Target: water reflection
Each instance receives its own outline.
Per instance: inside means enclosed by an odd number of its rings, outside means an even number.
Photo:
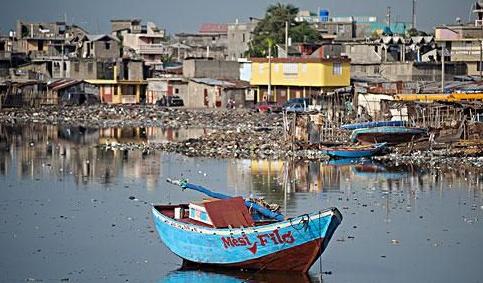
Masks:
[[[93,182],[109,185],[117,178],[124,177],[145,180],[148,190],[155,190],[163,173],[163,163],[159,153],[151,152],[112,150],[103,150],[96,145],[107,143],[143,143],[182,140],[207,134],[208,130],[200,129],[121,128],[106,128],[98,129],[79,127],[66,127],[31,124],[23,127],[0,125],[0,175],[15,175],[19,178],[40,178],[44,176],[55,176],[59,179],[72,174],[76,184],[86,184]],[[480,188],[483,177],[470,171],[435,172],[401,165],[389,167],[367,159],[342,159],[325,162],[313,161],[275,160],[230,160],[225,162],[228,185],[234,188],[236,193],[246,195],[252,193],[268,197],[274,201],[289,203],[293,193],[305,193],[322,192],[343,193],[351,189],[353,183],[386,191],[397,191],[408,187],[412,189],[441,189],[443,182],[450,187],[466,186]]]
[[[198,137],[207,133],[205,129],[181,129],[139,128],[107,128],[99,129],[79,127],[64,127],[32,124],[23,126],[0,126],[0,173],[4,175],[14,174],[21,178],[40,178],[44,176],[53,176],[61,178],[71,174],[74,178],[76,184],[86,184],[90,182],[98,182],[104,184],[109,184],[119,176],[145,179],[148,189],[155,189],[158,184],[160,172],[162,170],[159,158],[156,154],[136,151],[105,151],[96,146],[100,144],[121,142],[124,143],[143,143],[181,140],[193,137]]]
[[[149,205],[131,198],[163,203],[187,201],[203,197],[193,192],[165,189],[161,184],[166,177],[178,177],[181,173],[193,180],[223,193],[244,195],[255,194],[282,205],[287,216],[294,216],[331,206],[337,206],[345,217],[323,257],[323,270],[332,275],[323,278],[329,282],[432,281],[453,281],[476,282],[480,275],[482,226],[483,197],[481,169],[440,171],[400,165],[387,166],[370,160],[348,160],[333,162],[281,160],[276,161],[194,158],[156,152],[102,150],[97,144],[107,142],[149,142],[204,134],[203,130],[167,130],[144,128],[98,129],[31,124],[22,127],[0,126],[0,176],[3,199],[0,203],[0,249],[4,255],[0,268],[6,282],[16,282],[31,278],[48,281],[52,278],[67,278],[76,282],[97,281],[112,277],[112,281],[153,281],[167,275],[161,282],[180,281],[254,281],[275,282],[285,280],[273,272],[265,278],[233,274],[191,271],[172,271],[182,261],[159,242],[149,216]],[[319,261],[310,272],[317,272]],[[306,281],[290,278],[293,282]]]
[[[225,270],[186,270],[180,269],[169,273],[158,281],[160,283],[196,282],[200,283],[209,282],[268,282],[291,283],[302,283],[317,282],[310,278],[307,274],[280,272],[241,272]]]

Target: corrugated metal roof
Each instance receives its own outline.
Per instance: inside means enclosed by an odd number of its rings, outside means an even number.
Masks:
[[[48,88],[52,89],[53,90],[58,90],[63,89],[80,83],[84,81],[79,80],[69,79],[61,79],[48,84]]]
[[[239,80],[221,80],[209,78],[192,78],[191,81],[193,81],[197,83],[200,83],[213,86],[219,86],[225,88],[247,88],[250,86],[248,82],[243,81]]]

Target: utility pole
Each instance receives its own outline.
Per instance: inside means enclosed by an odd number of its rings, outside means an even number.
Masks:
[[[412,7],[412,28],[415,29],[416,29],[416,0],[413,0]]]
[[[269,58],[268,60],[269,64],[269,69],[268,74],[269,78],[268,83],[268,101],[271,101],[271,53],[272,43],[270,39],[269,42],[269,50],[268,54]]]
[[[445,61],[444,56],[445,58],[445,52],[446,42],[442,42],[441,51],[441,93],[444,93],[444,83],[445,65]]]
[[[483,58],[483,40],[480,40],[479,44],[480,46],[480,54],[479,69],[480,81],[481,81],[483,77],[482,75],[483,63],[482,64]]]
[[[64,58],[64,46],[65,42],[63,41],[62,40],[61,49],[61,75],[62,79],[65,78],[65,74],[64,63],[65,65]]]
[[[391,21],[391,8],[389,5],[387,8],[386,18],[387,16],[387,24],[390,29]]]
[[[284,57],[289,57],[288,54],[288,21],[285,21],[285,46],[286,56]]]

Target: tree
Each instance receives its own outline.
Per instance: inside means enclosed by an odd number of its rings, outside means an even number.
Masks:
[[[285,26],[287,22],[289,25],[289,35],[294,42],[312,42],[318,40],[320,37],[319,33],[311,26],[305,22],[300,23],[294,21],[299,9],[291,4],[286,5],[279,3],[274,5],[270,5],[267,9],[264,18],[260,21],[258,23],[254,30],[254,35],[249,47],[248,55],[254,57],[260,57],[267,56],[268,52],[268,42],[272,42],[274,44],[285,44]],[[273,49],[273,53],[277,52]]]
[[[426,32],[417,30],[417,29],[413,27],[414,28],[410,28],[407,32],[407,34],[409,37],[418,36],[427,36],[428,34]]]

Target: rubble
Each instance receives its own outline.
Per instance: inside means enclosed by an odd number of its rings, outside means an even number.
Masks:
[[[0,124],[16,124],[35,123],[55,125],[105,128],[112,127],[153,127],[177,129],[182,128],[196,128],[211,129],[210,133],[200,137],[179,141],[131,143],[106,143],[98,146],[105,149],[125,151],[130,150],[138,150],[148,153],[154,151],[174,152],[190,156],[200,156],[216,158],[304,159],[325,160],[329,158],[320,151],[317,144],[310,144],[308,140],[295,140],[284,131],[284,118],[282,114],[274,113],[260,113],[247,109],[200,109],[170,108],[148,105],[98,105],[78,107],[61,107],[53,106],[30,109],[5,109],[0,112]],[[374,158],[384,163],[395,164],[411,164],[434,169],[465,167],[471,166],[483,171],[483,143],[476,139],[475,143],[468,141],[450,144],[431,144],[427,141],[407,144],[390,148],[386,154]],[[332,142],[341,145],[347,137],[337,134],[337,139]],[[294,130],[295,135],[301,133]]]
[[[188,127],[221,129],[258,128],[267,128],[282,127],[283,123],[281,114],[273,114],[257,113],[248,109],[239,109],[235,110],[227,109],[199,109],[169,108],[150,105],[94,105],[92,106],[68,107],[48,106],[30,109],[25,108],[5,109],[0,112],[0,123],[7,124],[30,123],[39,123],[56,125],[94,127],[152,127],[173,128]]]
[[[139,144],[135,143],[121,144],[117,143],[98,145],[104,149],[117,150],[139,150],[146,152],[159,150],[180,153],[191,157],[200,156],[218,158],[251,158],[274,159],[283,159],[289,157],[299,159],[328,159],[328,157],[320,151],[315,149],[304,149],[299,146],[295,146],[288,142],[284,142],[279,139],[282,134],[280,129],[258,131],[250,129],[237,131],[223,130],[217,130],[199,138],[193,138],[178,142],[174,141],[159,143],[145,143]]]

